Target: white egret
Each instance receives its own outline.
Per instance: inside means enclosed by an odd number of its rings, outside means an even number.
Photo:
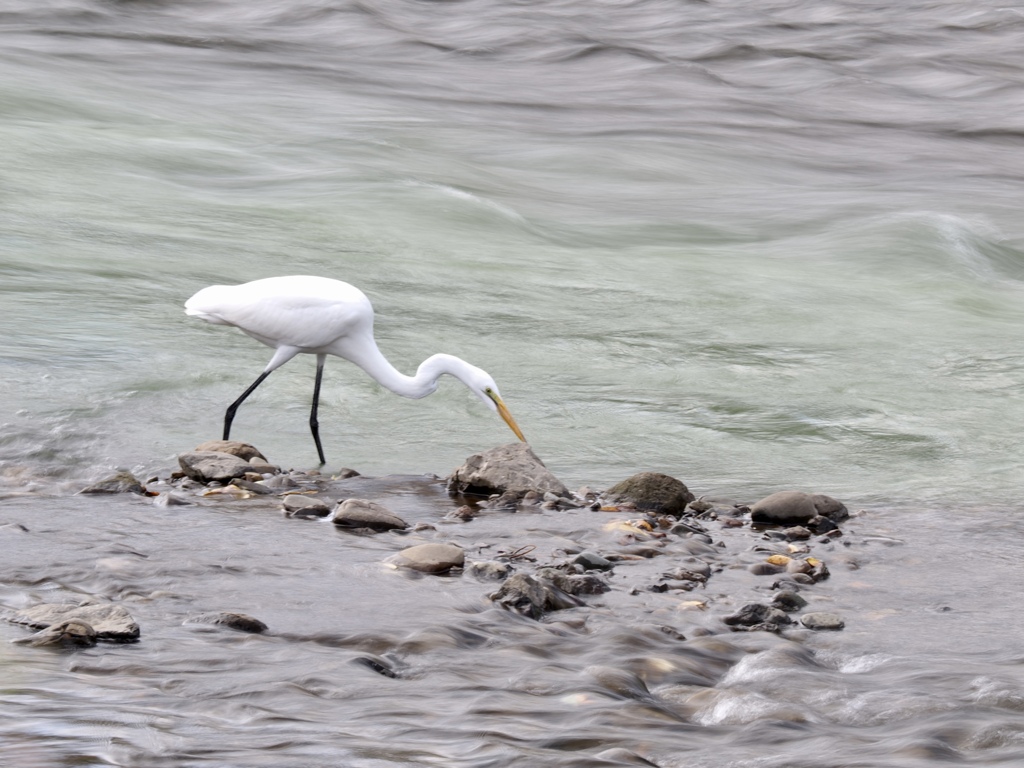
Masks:
[[[214,324],[234,326],[251,337],[275,349],[271,360],[257,379],[226,410],[223,437],[227,441],[236,411],[243,401],[275,370],[300,353],[317,355],[317,362],[310,425],[321,464],[325,463],[317,416],[323,368],[327,355],[335,355],[356,364],[381,385],[399,395],[410,398],[421,398],[435,392],[440,376],[447,374],[457,378],[503,419],[521,441],[525,438],[503,402],[496,384],[489,374],[455,356],[436,354],[421,362],[415,376],[406,376],[393,367],[379,350],[373,335],[373,310],[370,301],[358,288],[341,281],[315,276],[289,276],[262,279],[235,286],[216,285],[201,289],[185,303],[185,313]]]

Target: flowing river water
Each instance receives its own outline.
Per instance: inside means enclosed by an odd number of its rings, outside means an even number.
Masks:
[[[648,761],[664,768],[1019,765],[1024,761],[1024,621],[1019,614],[1024,327],[1024,10],[1004,3],[747,0],[550,1],[7,0],[0,9],[0,598],[5,609],[85,597],[126,602],[144,629],[140,643],[59,654],[15,644],[0,650],[0,762],[13,766],[584,766]],[[224,409],[266,365],[271,351],[237,332],[185,318],[182,303],[203,286],[287,274],[327,275],[359,285],[376,305],[379,346],[406,373],[433,352],[457,354],[491,373],[534,450],[569,487],[604,488],[642,469],[669,473],[701,493],[751,501],[785,488],[827,493],[859,511],[816,599],[845,615],[845,631],[795,637],[725,632],[711,620],[671,612],[662,597],[629,594],[641,571],[617,568],[612,592],[538,622],[503,611],[485,599],[492,587],[465,577],[408,579],[380,567],[402,537],[359,537],[226,503],[160,509],[143,497],[89,498],[74,492],[121,466],[146,479],[177,469],[176,454],[219,434]],[[347,465],[370,477],[404,477],[352,487],[480,552],[510,536],[551,549],[588,538],[586,514],[484,515],[459,527],[439,524],[454,505],[437,482],[471,454],[512,439],[502,423],[451,379],[424,401],[395,398],[345,361],[328,360],[320,419],[329,472]],[[273,374],[239,411],[233,433],[285,467],[314,468],[317,459],[307,425],[314,361],[303,356]],[[184,616],[203,610],[245,610],[272,627],[261,637],[181,624]],[[727,567],[707,584],[707,598],[726,606],[750,595],[749,573]],[[738,558],[757,542],[751,531],[722,542]],[[0,623],[4,645],[27,630]]]

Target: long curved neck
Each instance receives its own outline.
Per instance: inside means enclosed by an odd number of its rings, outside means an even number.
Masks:
[[[396,369],[379,350],[375,343],[361,346],[357,353],[348,349],[342,356],[360,367],[372,378],[385,388],[403,397],[418,399],[431,394],[436,391],[438,379],[445,374],[451,375],[466,383],[464,374],[471,366],[457,357],[444,354],[436,354],[423,361],[419,366],[414,376],[407,376]]]

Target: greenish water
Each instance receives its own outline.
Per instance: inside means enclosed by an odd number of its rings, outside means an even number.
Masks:
[[[405,373],[435,351],[458,355],[492,373],[533,448],[568,485],[603,488],[641,469],[671,473],[697,492],[752,500],[787,487],[824,492],[879,515],[870,525],[893,526],[912,508],[913,566],[879,565],[894,590],[884,600],[940,602],[946,584],[963,607],[997,584],[1014,593],[1024,414],[1024,227],[1020,215],[1024,16],[997,3],[749,2],[322,2],[318,0],[190,3],[15,0],[0,13],[0,486],[15,520],[28,509],[76,508],[68,493],[120,466],[146,476],[175,467],[175,454],[220,434],[224,408],[263,370],[271,351],[239,333],[185,318],[182,303],[203,286],[293,273],[336,277],[361,287],[375,304],[380,348]],[[512,440],[505,426],[453,380],[421,402],[393,397],[348,363],[331,359],[326,371],[320,421],[329,469],[350,466],[367,475],[448,473],[472,453]],[[275,373],[240,409],[233,432],[285,467],[314,467],[317,456],[306,425],[315,364],[301,357]],[[899,626],[919,696],[978,702],[943,676],[973,635],[996,637],[1010,613],[987,601],[986,612],[951,631],[929,613],[915,647],[912,616]],[[932,725],[915,719],[880,738],[870,765],[928,765],[907,752],[884,756],[886,740],[928,741]],[[1015,653],[1003,644],[990,668],[970,669],[1016,690]],[[981,572],[961,560],[950,538],[983,552],[986,530],[1002,539]],[[751,766],[760,757],[757,727],[746,731],[728,766]],[[850,766],[859,742],[844,726],[814,738],[844,740],[836,765]],[[973,764],[1015,764],[1009,735],[997,752],[963,752]],[[103,515],[75,530],[75,540],[105,539],[116,524]],[[870,723],[892,704],[864,693]],[[842,598],[866,616],[877,607],[853,592]],[[485,759],[449,752],[449,765],[485,766]],[[897,687],[908,679],[898,670],[871,683]],[[948,656],[933,655],[935,636],[952,638]],[[822,767],[823,748],[797,757]],[[714,745],[694,765],[718,765]],[[853,653],[871,654],[865,629]],[[27,599],[14,584],[8,602]]]

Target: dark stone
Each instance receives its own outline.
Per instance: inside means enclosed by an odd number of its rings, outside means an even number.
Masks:
[[[811,499],[816,509],[818,514],[831,520],[837,523],[842,522],[849,518],[849,512],[845,505],[839,501],[829,496],[822,494],[812,494]]]
[[[607,503],[616,504],[631,503],[641,510],[670,515],[677,518],[683,514],[687,505],[694,501],[695,497],[681,481],[668,475],[654,472],[641,472],[616,484],[605,493],[604,498]]]
[[[328,516],[331,510],[327,502],[321,499],[300,494],[287,494],[282,499],[282,507],[287,517],[306,519],[320,519]]]
[[[818,513],[812,499],[808,494],[797,491],[781,491],[763,498],[751,507],[751,520],[756,523],[760,523],[776,525],[804,525]]]
[[[758,603],[750,603],[742,607],[736,612],[723,618],[725,624],[735,627],[751,627],[765,625],[783,625],[791,623],[789,617],[782,611],[772,606]]]
[[[806,526],[816,534],[823,534],[838,530],[838,525],[831,519],[819,514],[809,520]]]
[[[601,556],[591,552],[582,552],[574,558],[573,563],[579,565],[586,570],[597,570],[606,571],[610,570],[614,567],[614,563],[607,559]]]
[[[222,626],[235,630],[250,633],[262,633],[269,628],[261,621],[247,614],[232,612],[211,612],[187,618],[185,624],[204,624]]]
[[[538,620],[545,612],[583,605],[581,601],[559,589],[554,584],[524,573],[517,573],[507,579],[498,591],[490,596],[490,599],[510,610]]]
[[[448,492],[454,494],[468,494],[488,496],[495,493],[511,492],[520,496],[529,491],[535,491],[541,494],[552,493],[559,497],[571,497],[571,493],[544,465],[526,443],[514,443],[495,448],[469,457],[462,466],[455,470],[448,480]]]
[[[363,499],[353,499],[342,501],[335,510],[332,521],[336,526],[350,528],[370,529],[376,531],[403,530],[409,528],[408,523],[378,503]]]
[[[808,604],[806,600],[794,591],[790,590],[782,590],[774,595],[772,603],[773,606],[788,613],[790,613],[801,610]]]
[[[463,571],[468,575],[480,580],[489,581],[496,581],[503,580],[509,577],[514,570],[513,566],[509,563],[505,563],[496,561],[479,561],[466,564]]]
[[[146,489],[134,475],[126,470],[122,470],[93,484],[88,486],[79,492],[83,494],[108,494],[131,493],[143,495],[147,493]]]

